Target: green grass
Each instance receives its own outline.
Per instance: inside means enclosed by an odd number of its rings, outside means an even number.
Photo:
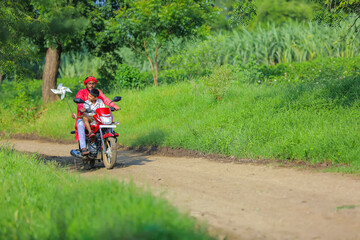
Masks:
[[[359,78],[349,77],[348,78],[318,83],[311,83],[280,85],[261,85],[234,83],[218,103],[204,85],[198,82],[185,82],[172,85],[165,85],[157,88],[151,87],[141,91],[126,91],[110,94],[109,98],[119,94],[124,98],[120,104],[122,110],[115,113],[115,119],[121,122],[117,129],[120,135],[119,143],[129,146],[147,146],[152,145],[191,149],[207,153],[214,153],[242,158],[303,160],[312,163],[324,162],[348,165],[341,171],[360,172],[360,144],[358,140],[360,136],[360,102],[358,98],[360,91]],[[17,132],[31,132],[44,136],[65,139],[72,139],[73,135],[68,134],[74,127],[74,120],[70,118],[70,113],[66,103],[60,101],[49,105],[47,111],[36,121],[28,125],[12,128]]]
[[[359,158],[360,150],[360,145],[358,140],[360,136],[360,126],[359,122],[360,112],[358,108],[360,103],[357,99],[352,102],[351,106],[338,104],[330,97],[317,98],[317,94],[321,96],[326,87],[320,87],[311,94],[305,90],[295,98],[294,92],[298,92],[302,86],[296,86],[292,88],[285,86],[273,87],[249,85],[234,85],[223,98],[222,102],[217,102],[200,87],[196,88],[188,82],[174,86],[169,86],[156,89],[149,89],[138,94],[130,93],[124,96],[124,110],[121,114],[123,119],[122,124],[119,129],[120,135],[120,142],[129,145],[155,145],[187,148],[209,153],[216,153],[226,155],[233,155],[241,158],[272,159],[287,159],[292,160],[299,159],[313,163],[326,162],[348,164],[352,166],[354,171],[358,171],[360,166]]]
[[[5,146],[0,146],[0,203],[2,207],[0,213],[0,239],[210,239],[204,227],[198,224],[188,216],[181,214],[165,200],[153,197],[150,192],[138,188],[132,183],[128,184],[108,179],[84,179],[77,175],[69,173],[50,162],[45,163],[36,157],[18,153]]]
[[[129,146],[167,146],[175,148],[183,148],[228,156],[235,156],[239,158],[300,160],[312,163],[331,163],[338,168],[334,170],[345,172],[360,172],[360,145],[358,140],[360,136],[360,113],[359,109],[360,103],[359,58],[345,59],[333,59],[317,60],[310,62],[293,64],[280,64],[273,67],[264,68],[252,66],[231,76],[231,68],[225,68],[201,79],[156,87],[148,87],[140,91],[115,89],[107,96],[111,98],[118,94],[124,98],[120,103],[122,110],[115,113],[115,119],[121,122],[117,129],[120,135],[119,143]],[[47,105],[37,119],[25,122],[22,118],[14,120],[6,109],[0,108],[3,127],[9,133],[32,133],[57,139],[73,139],[69,132],[73,130],[75,122],[71,117],[67,104],[64,100]],[[66,96],[69,102],[75,109],[75,105],[71,100],[72,96]],[[261,84],[256,84],[259,76],[262,78]],[[223,81],[229,81],[225,84],[219,84]],[[76,86],[72,91],[77,92]],[[223,90],[217,91],[221,86]],[[221,93],[221,98],[216,94]]]
[[[167,69],[183,69],[200,71],[204,69],[211,69],[215,66],[224,64],[237,65],[247,65],[253,56],[259,64],[272,65],[282,63],[301,62],[313,60],[317,58],[332,58],[339,57],[350,58],[358,56],[360,51],[360,42],[356,33],[348,30],[354,19],[350,18],[342,23],[340,27],[331,27],[310,22],[304,23],[288,22],[280,26],[274,24],[270,24],[266,27],[259,27],[250,31],[244,28],[228,33],[221,32],[210,36],[204,41],[188,42],[184,49],[178,54],[173,54],[169,56],[164,64]]]

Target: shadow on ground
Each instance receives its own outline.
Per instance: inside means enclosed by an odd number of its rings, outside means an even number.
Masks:
[[[123,168],[135,165],[145,165],[146,163],[151,161],[146,156],[146,154],[135,154],[130,151],[118,151],[117,162],[114,168]],[[65,167],[70,170],[81,171],[89,171],[84,169],[83,161],[72,156],[60,157],[62,156],[52,156],[40,154],[38,156],[45,160],[43,162],[57,162],[61,167]],[[100,169],[105,168],[103,162],[96,160],[94,168],[90,169],[90,171],[94,171]]]

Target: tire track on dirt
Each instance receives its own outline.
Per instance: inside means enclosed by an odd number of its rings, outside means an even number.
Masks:
[[[229,239],[347,239],[351,240],[360,239],[360,181],[359,177],[330,173],[324,173],[307,170],[291,168],[281,168],[276,166],[227,163],[220,163],[200,158],[168,157],[152,155],[146,155],[129,151],[119,151],[117,160],[125,163],[125,167],[118,165],[114,170],[106,170],[101,166],[91,171],[80,171],[84,177],[101,177],[106,176],[122,180],[128,180],[133,179],[138,185],[150,187],[154,193],[165,197],[181,210],[200,220],[206,220],[211,227],[210,231],[217,233],[222,237],[226,234]],[[79,171],[79,165],[75,165],[73,158],[69,156],[70,149],[76,148],[76,144],[61,144],[32,141],[10,140],[16,150],[27,152],[35,152],[46,155],[49,160],[70,164],[70,170]]]

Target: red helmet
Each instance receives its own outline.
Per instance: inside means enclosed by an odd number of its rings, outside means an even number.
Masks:
[[[84,81],[84,85],[86,85],[88,82],[93,81],[96,83],[97,83],[97,79],[96,78],[92,76],[88,76]]]

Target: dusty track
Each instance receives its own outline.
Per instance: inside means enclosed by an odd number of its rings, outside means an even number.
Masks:
[[[34,152],[47,155],[48,159],[70,164],[70,168],[80,172],[85,177],[92,177],[109,176],[121,180],[133,179],[138,184],[148,186],[157,194],[161,194],[182,210],[199,219],[208,221],[213,231],[222,236],[227,235],[229,239],[346,239],[353,240],[360,239],[360,181],[358,177],[329,173],[322,173],[309,170],[290,168],[281,168],[276,166],[222,163],[199,158],[180,158],[141,154],[128,151],[121,151],[117,160],[125,163],[125,167],[118,166],[112,170],[106,170],[100,165],[93,171],[81,171],[79,165],[74,165],[74,159],[69,156],[69,151],[77,146],[70,144],[61,144],[30,141],[10,140],[17,150],[28,152]]]

